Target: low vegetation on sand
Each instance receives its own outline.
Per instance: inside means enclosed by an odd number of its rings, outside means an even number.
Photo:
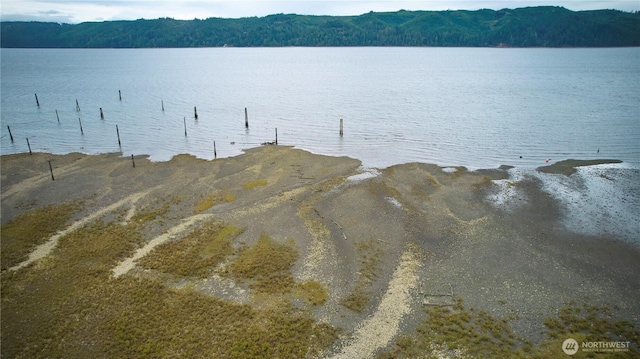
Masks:
[[[247,182],[243,184],[243,187],[246,189],[252,189],[256,187],[262,186],[266,186],[268,182],[265,180],[255,180],[253,181]]]
[[[215,220],[203,223],[186,234],[161,244],[137,263],[141,268],[152,269],[145,275],[128,274],[113,278],[112,269],[149,241],[147,228],[166,222],[171,210],[166,203],[141,209],[127,221],[121,220],[125,213],[106,215],[62,237],[50,255],[19,270],[6,270],[22,261],[33,248],[66,227],[82,203],[73,202],[31,210],[2,226],[1,330],[2,356],[9,358],[68,358],[91,357],[127,358],[201,357],[215,358],[316,358],[337,340],[339,329],[313,319],[311,308],[325,304],[329,293],[319,282],[296,282],[291,270],[299,258],[294,239],[277,240],[264,233],[250,246],[236,244],[242,229]],[[547,339],[535,345],[515,334],[509,326],[511,318],[496,319],[484,311],[467,309],[459,298],[453,306],[429,306],[424,309],[424,321],[413,331],[398,335],[389,346],[377,353],[377,359],[429,357],[502,358],[551,358],[560,355],[562,342],[569,337],[581,342],[596,341],[631,342],[627,351],[602,354],[578,352],[574,358],[594,357],[631,358],[640,356],[640,331],[627,321],[615,321],[612,309],[584,304],[569,303],[555,317],[546,319]],[[353,291],[341,304],[357,312],[369,305],[371,284],[379,274],[383,251],[376,239],[355,242],[359,271]],[[234,302],[203,293],[191,284],[216,274],[233,281],[251,294],[246,302]],[[163,281],[169,276],[187,284],[178,288]]]
[[[74,201],[56,205],[49,205],[30,211],[24,213],[18,216],[13,220],[1,226],[1,230],[0,237],[2,242],[1,261],[1,267],[2,271],[17,265],[27,259],[28,255],[37,246],[43,243],[50,237],[60,230],[64,228],[71,217],[82,207],[82,203],[78,201]]]
[[[195,204],[194,213],[200,213],[205,211],[217,204],[224,203],[233,202],[236,198],[234,194],[228,193],[213,193],[197,200]]]
[[[569,303],[561,310],[556,318],[548,318],[544,323],[547,328],[547,339],[535,346],[525,339],[515,335],[509,325],[510,318],[497,319],[485,312],[466,308],[459,297],[452,308],[435,306],[425,308],[426,318],[413,335],[400,335],[390,348],[378,354],[377,359],[404,358],[422,357],[425,353],[433,353],[435,357],[448,356],[466,358],[531,358],[536,359],[553,358],[563,354],[561,348],[564,340],[571,337],[579,342],[590,342],[615,341],[636,343],[629,347],[627,351],[608,353],[578,352],[574,358],[635,358],[639,356],[638,345],[640,333],[630,322],[611,320],[611,309],[586,304],[578,305],[574,302]]]
[[[243,231],[239,229],[218,222],[212,221],[176,240],[167,242],[156,248],[148,255],[139,260],[138,264],[142,267],[178,276],[207,278],[213,269],[225,260],[227,256],[231,255],[234,251],[232,243],[233,239]]]
[[[294,280],[290,269],[296,261],[298,257],[297,252],[292,245],[282,244],[277,242],[267,235],[262,234],[254,246],[247,248],[242,248],[236,259],[229,265],[227,274],[236,280],[248,282],[249,287],[256,292],[270,294],[282,294],[290,292],[294,285]]]
[[[355,244],[358,255],[358,276],[354,288],[346,297],[342,299],[340,303],[351,310],[357,312],[362,312],[369,302],[371,295],[367,289],[370,284],[377,277],[378,267],[382,253],[382,249],[378,245],[374,239],[364,241],[359,241]]]
[[[272,305],[256,307],[250,304],[232,303],[189,288],[176,289],[148,276],[123,275],[114,280],[111,270],[145,241],[142,221],[121,222],[99,219],[59,239],[59,244],[47,258],[18,271],[3,271],[1,287],[2,313],[1,329],[3,357],[43,358],[48,357],[74,358],[81,357],[138,358],[163,357],[252,358],[299,358],[316,355],[336,340],[338,331],[328,324],[316,322],[307,309],[297,309],[281,297]],[[326,291],[319,284],[310,282],[298,284],[291,280],[290,266],[298,255],[293,246],[279,243],[267,236],[261,237],[255,246],[236,252],[230,244],[240,230],[222,223],[211,222],[180,238],[158,247],[144,264],[176,275],[205,276],[224,260],[229,260],[229,276],[248,281],[250,287],[270,293],[287,292],[307,298],[311,304],[321,304],[326,299]],[[13,223],[14,228],[24,228],[34,223],[33,217],[45,212],[37,211],[17,218]],[[5,230],[3,225],[3,255],[12,256],[27,250],[4,246]],[[162,222],[160,217],[139,212],[139,217]],[[66,206],[46,210],[70,212]],[[268,267],[272,271],[266,276],[260,273]],[[275,284],[266,282],[275,279]]]
[[[292,240],[287,243],[280,243],[264,233],[252,247],[241,248],[236,258],[230,262],[223,274],[232,278],[241,283],[247,283],[253,293],[263,298],[271,295],[275,298],[285,299],[298,298],[303,299],[313,305],[323,305],[329,293],[321,284],[315,281],[309,281],[301,283],[295,282],[290,269],[297,262],[298,254]]]

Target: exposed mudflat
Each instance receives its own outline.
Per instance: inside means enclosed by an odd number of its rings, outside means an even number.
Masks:
[[[112,154],[90,156],[75,153],[62,156],[39,153],[2,156],[2,225],[20,214],[50,204],[82,199],[82,209],[73,215],[68,228],[35,249],[27,261],[9,265],[15,277],[26,271],[43,270],[32,264],[50,255],[59,238],[97,218],[130,220],[138,210],[162,201],[170,204],[169,215],[160,224],[146,227],[147,244],[132,252],[112,269],[114,277],[136,276],[142,279],[155,275],[137,266],[137,260],[159,245],[177,237],[211,218],[245,230],[233,241],[236,246],[252,246],[263,233],[280,242],[292,241],[300,256],[291,270],[296,281],[316,280],[328,290],[325,304],[306,307],[315,319],[342,329],[340,338],[321,355],[328,358],[370,358],[401,333],[411,333],[425,317],[424,306],[452,304],[457,296],[467,305],[498,317],[511,317],[512,331],[536,344],[544,338],[544,321],[571,300],[620,308],[614,315],[640,327],[640,248],[634,240],[638,227],[637,193],[628,198],[616,191],[615,206],[626,213],[598,215],[608,210],[595,204],[608,198],[592,198],[584,190],[589,173],[562,170],[555,174],[504,168],[485,171],[412,163],[381,169],[362,169],[359,160],[316,155],[290,147],[265,146],[252,149],[237,157],[208,161],[182,154],[166,162],[154,162],[136,156],[134,169],[131,159]],[[179,288],[188,286],[203,294],[255,306],[265,305],[248,294],[246,287],[213,273],[208,279],[190,282],[188,278],[166,284]],[[368,297],[360,312],[346,307],[343,300],[359,288]],[[601,187],[615,184],[617,177],[598,171]],[[220,199],[199,211],[193,209],[208,196]],[[600,222],[581,223],[585,216],[597,217]],[[53,165],[55,181],[51,180],[48,161]],[[567,193],[581,193],[566,201]],[[576,211],[587,206],[591,212]],[[12,338],[3,336],[3,345]]]

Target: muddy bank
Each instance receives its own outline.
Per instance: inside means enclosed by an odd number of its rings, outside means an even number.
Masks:
[[[543,322],[571,300],[619,308],[613,315],[640,326],[640,250],[613,232],[578,232],[566,224],[567,208],[560,198],[545,190],[546,176],[504,168],[487,171],[468,171],[462,167],[443,168],[430,164],[410,163],[377,170],[361,169],[359,160],[316,155],[290,147],[268,146],[248,150],[241,156],[208,162],[184,154],[166,162],[150,162],[146,157],[135,157],[135,169],[130,159],[114,154],[91,156],[76,153],[60,156],[39,153],[2,156],[2,224],[47,205],[79,200],[83,206],[68,219],[79,228],[98,218],[126,222],[145,210],[163,205],[161,219],[144,226],[143,243],[120,259],[116,278],[168,278],[165,274],[147,270],[136,264],[140,257],[149,253],[145,246],[174,240],[212,218],[243,230],[233,241],[236,248],[252,247],[263,233],[282,243],[293,243],[299,256],[290,271],[297,282],[314,281],[326,288],[327,298],[321,305],[310,305],[295,298],[293,307],[310,312],[315,319],[341,329],[341,336],[322,355],[328,357],[370,357],[387,347],[401,333],[411,334],[425,317],[424,306],[452,305],[454,298],[461,298],[465,304],[499,318],[509,317],[514,332],[536,344],[546,336]],[[270,306],[264,298],[249,295],[251,289],[224,276],[224,268],[214,267],[205,281],[186,277],[166,279],[165,285],[191,288],[203,294],[255,307]],[[57,253],[52,249],[31,263],[16,262],[6,266],[13,280],[44,270],[36,263]],[[11,308],[11,298],[3,297],[3,314]],[[55,181],[50,180],[48,161],[52,163]],[[612,224],[621,227],[635,224],[623,221]],[[14,339],[3,332],[3,344]],[[599,226],[610,225],[605,219]]]
[[[609,159],[583,160],[577,160],[570,159],[566,160],[560,161],[551,165],[539,167],[538,171],[545,173],[563,174],[568,176],[576,172],[576,167],[590,166],[604,164],[617,164],[623,162],[619,160]]]

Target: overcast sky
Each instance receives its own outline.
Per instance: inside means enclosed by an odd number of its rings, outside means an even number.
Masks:
[[[196,18],[203,19],[211,17],[234,18],[258,16],[280,13],[291,13],[313,15],[359,15],[370,11],[425,10],[476,10],[482,8],[497,9],[547,5],[562,6],[574,11],[602,9],[616,9],[626,11],[640,11],[640,0],[486,0],[414,0],[376,1],[354,0],[295,0],[291,1],[271,0],[175,0],[171,1],[167,0],[0,0],[0,16],[2,21],[29,20],[74,23],[93,21],[152,19],[163,17],[188,20]]]

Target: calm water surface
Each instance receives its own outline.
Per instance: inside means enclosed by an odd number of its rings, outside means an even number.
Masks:
[[[489,169],[504,164],[526,167],[544,165],[546,160],[606,158],[622,159],[628,167],[640,167],[640,48],[587,49],[387,48],[211,48],[201,49],[1,49],[1,154],[27,152],[27,136],[34,151],[96,153],[122,151],[124,155],[149,154],[152,160],[167,160],[178,153],[190,153],[210,160],[215,140],[218,157],[235,156],[244,149],[274,140],[277,127],[279,143],[323,154],[356,157],[367,166],[381,167],[415,161]],[[244,107],[249,111],[249,130],[244,127]],[[344,118],[344,136],[339,136],[339,119]],[[7,124],[11,127],[16,142],[10,142]],[[120,132],[122,147],[118,146],[116,124]],[[102,107],[106,119],[99,118]],[[80,133],[79,118],[85,133]],[[41,106],[36,106],[36,92]],[[193,118],[197,106],[198,119]]]

